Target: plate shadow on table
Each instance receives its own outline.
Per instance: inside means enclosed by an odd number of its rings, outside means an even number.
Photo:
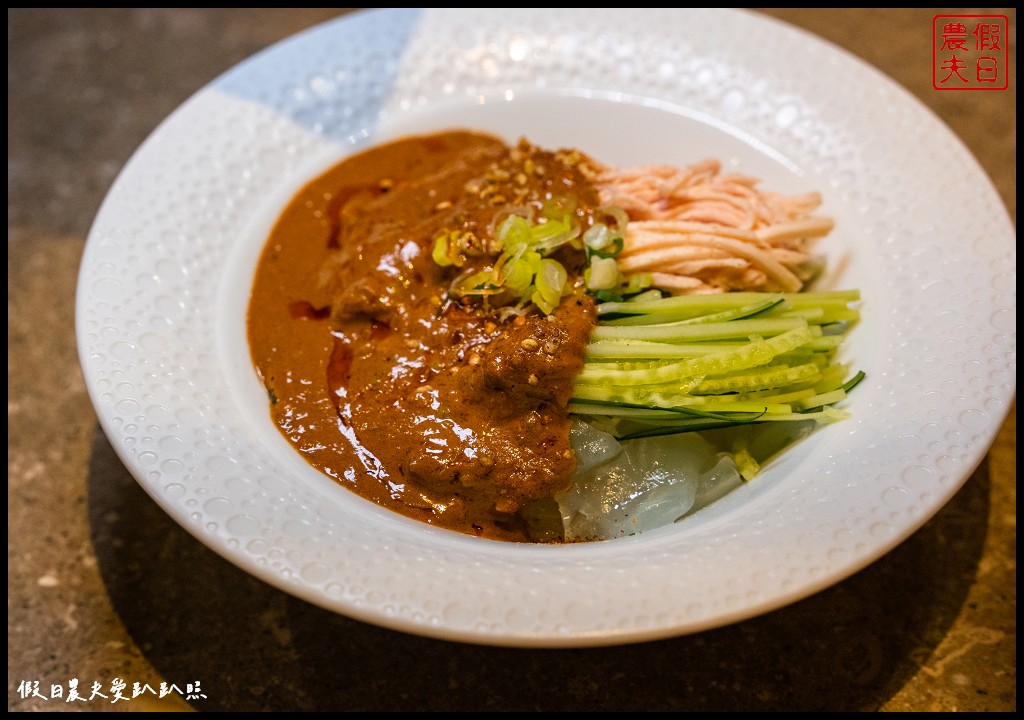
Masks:
[[[960,613],[983,551],[990,500],[990,479],[986,459],[956,496],[928,523],[886,556],[844,581],[805,600],[751,620],[699,634],[639,644],[587,649],[521,649],[468,645],[406,635],[333,614],[258,581],[206,547],[166,515],[133,479],[100,429],[96,429],[89,470],[89,520],[99,568],[117,614],[143,654],[164,679],[180,686],[200,680],[206,699],[192,702],[197,710],[264,711],[458,711],[462,710],[575,711],[770,711],[877,710],[919,671]]]

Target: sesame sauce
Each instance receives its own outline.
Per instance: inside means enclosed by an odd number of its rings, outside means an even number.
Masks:
[[[458,274],[486,268],[495,259],[485,251],[496,220],[511,206],[539,208],[553,199],[571,197],[579,222],[586,227],[598,202],[574,152],[548,152],[523,142],[513,147],[484,134],[456,131],[401,139],[351,156],[309,184],[288,204],[272,231],[258,265],[247,317],[252,358],[269,395],[271,416],[284,436],[308,462],[361,496],[400,514],[455,531],[504,541],[531,541],[521,511],[566,489],[576,462],[569,444],[568,402],[595,316],[592,300],[583,291],[572,291],[549,316],[535,309],[520,315],[449,292]],[[481,252],[460,268],[439,266],[430,255],[439,232],[483,239]],[[557,255],[573,279],[583,266],[582,252],[566,246]]]

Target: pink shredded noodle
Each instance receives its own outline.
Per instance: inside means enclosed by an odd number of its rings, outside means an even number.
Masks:
[[[722,174],[719,161],[709,159],[683,169],[662,165],[627,168],[596,167],[593,174],[604,204],[622,207],[629,215],[624,247],[617,260],[623,274],[649,273],[653,285],[673,294],[714,293],[741,290],[796,292],[820,270],[823,262],[811,253],[817,241],[832,230],[833,220],[813,214],[823,202],[819,193],[787,196],[757,188],[759,180],[736,173]]]

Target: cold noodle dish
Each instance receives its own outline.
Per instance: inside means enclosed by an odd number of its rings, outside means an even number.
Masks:
[[[713,159],[686,167],[612,168],[574,148],[542,149],[524,139],[513,146],[484,133],[457,130],[400,139],[350,156],[303,188],[282,212],[260,257],[249,306],[248,333],[253,361],[268,395],[270,414],[283,435],[308,462],[353,492],[396,512],[446,529],[496,540],[523,542],[573,542],[608,539],[671,524],[754,477],[766,461],[821,424],[844,419],[843,400],[861,376],[840,362],[842,342],[859,317],[857,291],[810,292],[823,263],[814,246],[833,229],[831,220],[817,214],[819,195],[785,196],[762,189],[756,179],[725,173]]]

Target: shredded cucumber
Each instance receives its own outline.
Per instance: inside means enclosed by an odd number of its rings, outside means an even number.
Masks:
[[[847,417],[847,412],[835,407],[864,376],[859,372],[849,377],[850,369],[836,359],[844,340],[860,318],[858,290],[826,292],[770,293],[749,292],[656,298],[646,293],[632,300],[599,304],[599,321],[587,348],[584,367],[577,379],[569,411],[588,419],[620,439],[722,428],[751,423],[811,421],[827,424]]]

